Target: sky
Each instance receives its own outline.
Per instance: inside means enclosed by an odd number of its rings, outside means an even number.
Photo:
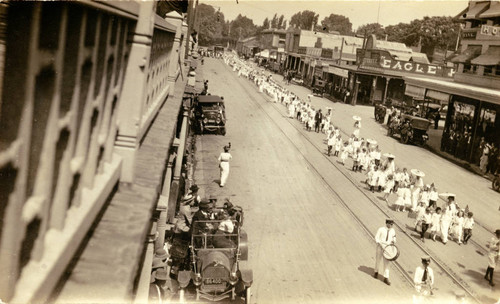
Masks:
[[[224,15],[226,20],[234,20],[239,13],[253,20],[255,25],[261,25],[267,16],[271,20],[276,12],[279,16],[283,13],[288,25],[292,15],[300,11],[306,10],[310,10],[319,14],[319,22],[332,13],[348,17],[352,25],[353,31],[363,24],[374,23],[378,22],[384,26],[399,24],[400,22],[407,23],[415,19],[420,19],[426,16],[456,16],[468,6],[468,0],[379,0],[368,1],[348,0],[326,0],[322,1],[310,0],[303,1],[271,0],[238,0],[238,4],[235,0],[200,0],[200,2],[211,5],[220,10]]]

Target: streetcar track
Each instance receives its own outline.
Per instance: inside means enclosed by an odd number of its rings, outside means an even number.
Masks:
[[[280,131],[292,144],[292,145],[304,159],[309,166],[325,183],[330,191],[339,201],[342,205],[352,216],[366,234],[370,236],[371,240],[374,240],[374,235],[371,231],[354,212],[340,195],[326,180],[319,172],[317,168],[306,158],[304,154],[294,142],[256,99],[252,95],[246,85],[239,84],[250,97],[250,98],[266,115],[277,127]],[[478,303],[482,303],[478,298],[475,292],[471,290],[470,286],[442,261],[433,254],[432,251],[424,247],[411,236],[406,230],[406,225],[400,224],[394,220],[395,225],[399,228],[406,237],[422,251],[431,257],[439,268],[445,272],[451,280],[461,288],[473,299]],[[390,217],[388,211],[378,204],[378,202],[359,187],[359,183],[345,170],[340,170],[338,165],[323,153],[322,149],[317,146],[310,138],[303,133],[303,128],[299,128],[294,124],[287,120],[290,125],[302,135],[302,137],[310,143],[312,147],[318,151],[348,180],[353,184],[356,189],[360,192],[386,217]],[[415,286],[412,278],[399,262],[395,261],[393,263],[402,276],[409,282],[411,286]],[[281,114],[277,106],[272,101],[268,101],[267,96],[263,96],[266,102],[272,102],[272,108]],[[222,63],[228,71],[233,72],[226,63]],[[474,242],[476,246],[483,248]]]

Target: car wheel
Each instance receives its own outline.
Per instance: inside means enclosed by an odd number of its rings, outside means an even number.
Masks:
[[[409,136],[406,134],[402,134],[401,137],[401,142],[404,144],[408,144],[409,140]]]
[[[226,128],[225,127],[221,129],[220,128],[220,132],[224,137],[226,134]]]
[[[248,286],[245,290],[245,304],[250,304],[251,298],[251,288],[249,287]]]
[[[500,177],[497,177],[493,179],[492,186],[494,190],[500,192]]]

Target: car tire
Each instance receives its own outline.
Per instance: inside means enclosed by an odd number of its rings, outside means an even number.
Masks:
[[[409,136],[406,134],[402,134],[401,137],[401,142],[404,144],[408,144],[409,140]]]
[[[495,191],[500,192],[500,177],[496,177],[493,179],[492,186],[492,187]]]
[[[225,127],[221,129],[220,130],[220,134],[224,136],[226,135],[226,128]]]

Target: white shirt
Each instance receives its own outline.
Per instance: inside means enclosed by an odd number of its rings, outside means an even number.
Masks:
[[[426,283],[422,281],[425,269],[424,266],[420,265],[422,266],[418,266],[415,271],[414,281],[415,285],[420,285]],[[427,282],[430,282],[431,287],[434,283],[434,276],[432,268],[431,269],[428,265],[427,270]]]
[[[395,231],[393,228],[388,228],[385,226],[379,228],[375,236],[375,240],[377,244],[384,245],[388,245],[396,242],[396,238]]]
[[[472,218],[466,217],[464,221],[464,223],[463,228],[466,229],[472,229],[474,225],[474,219],[471,217]]]

